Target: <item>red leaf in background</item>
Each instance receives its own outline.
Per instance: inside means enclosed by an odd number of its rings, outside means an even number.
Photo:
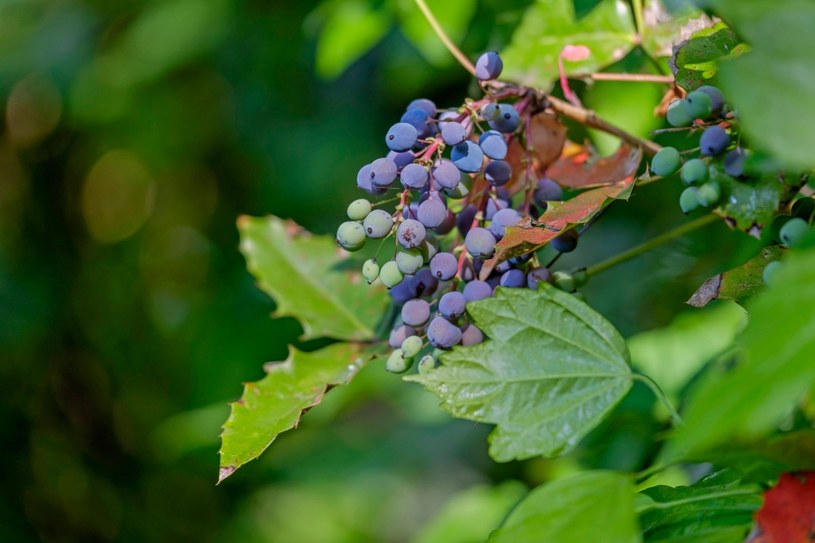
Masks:
[[[547,171],[547,176],[563,187],[578,188],[584,188],[592,186],[601,186],[616,183],[635,174],[642,158],[641,149],[622,144],[615,154],[608,157],[597,158],[592,156],[587,149],[574,156],[562,157],[553,163]]]
[[[764,505],[755,513],[757,525],[752,536],[748,538],[747,543],[815,543],[815,472],[784,473],[775,487],[764,493]]]
[[[633,176],[616,183],[586,191],[565,202],[550,202],[547,211],[535,222],[526,219],[514,227],[507,227],[505,235],[496,246],[496,255],[485,262],[480,273],[482,280],[487,278],[497,264],[512,257],[528,253],[541,247],[574,225],[586,223],[615,199],[627,199],[633,186]]]

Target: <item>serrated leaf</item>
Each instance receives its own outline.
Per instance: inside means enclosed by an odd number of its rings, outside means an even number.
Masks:
[[[619,473],[596,471],[581,473],[575,476],[550,482],[532,491],[512,512],[502,527],[492,534],[487,543],[533,543],[546,542],[569,543],[585,543],[591,541],[604,541],[618,543],[636,543],[641,541],[634,509],[634,491],[629,477]]]
[[[547,92],[558,77],[558,59],[565,45],[580,45],[588,47],[591,53],[586,59],[579,61],[564,61],[564,69],[568,75],[591,74],[622,58],[636,45],[637,39],[629,4],[621,0],[602,0],[584,17],[576,19],[573,0],[537,0],[524,14],[522,22],[513,35],[511,43],[502,53],[504,64],[503,79],[539,88]]]
[[[763,248],[759,254],[742,265],[714,276],[704,282],[686,303],[695,307],[703,307],[715,299],[733,300],[741,302],[753,295],[762,292],[766,287],[763,278],[764,269],[771,262],[780,259],[784,252],[780,246],[769,246]]]
[[[730,27],[720,22],[709,28],[704,28],[696,32],[687,40],[677,45],[671,59],[671,67],[677,84],[686,90],[690,91],[707,84],[718,85],[717,74],[719,67],[719,62],[726,59],[735,58],[745,53],[749,49]]]
[[[442,400],[441,407],[456,417],[498,425],[489,437],[491,457],[500,462],[542,455],[552,457],[569,451],[602,420],[631,387],[631,375],[625,342],[613,326],[591,308],[571,295],[543,283],[537,291],[499,288],[494,297],[467,305],[469,314],[490,339],[474,347],[456,349],[442,356],[442,365],[429,373],[410,376],[407,380],[419,382]]]
[[[321,78],[332,79],[338,77],[352,64],[376,44],[389,31],[394,15],[386,8],[374,9],[369,2],[362,0],[344,0],[339,2],[334,2],[321,7],[325,14],[325,19],[318,37],[316,51],[316,72]]]
[[[815,166],[812,150],[815,145],[815,102],[811,98],[811,91],[815,84],[815,62],[811,53],[815,46],[815,4],[809,0],[786,0],[771,2],[756,0],[724,0],[713,3],[717,13],[728,22],[751,46],[751,52],[731,62],[722,63],[720,74],[720,87],[739,113],[740,124],[752,145],[767,152],[789,169],[808,169]]]
[[[674,458],[701,454],[704,450],[742,439],[756,439],[770,430],[799,403],[807,390],[815,384],[815,367],[812,363],[815,352],[815,271],[815,249],[802,253],[790,252],[775,276],[777,282],[763,294],[753,298],[747,305],[750,320],[743,335],[741,360],[734,368],[722,376],[704,381],[689,402],[684,414],[685,425],[678,429],[668,448],[667,457]]]
[[[480,273],[482,279],[486,278],[499,263],[512,257],[522,255],[538,249],[574,225],[586,223],[613,201],[618,199],[627,200],[633,187],[633,175],[614,184],[585,191],[564,202],[550,202],[546,212],[535,222],[527,220],[514,227],[507,227],[505,236],[497,243],[495,256],[485,262]]]
[[[344,258],[332,237],[312,235],[293,223],[273,216],[258,218],[243,216],[238,221],[241,238],[241,250],[247,260],[249,271],[258,279],[260,288],[274,298],[277,305],[276,315],[296,317],[304,328],[304,339],[323,337],[348,340],[369,340],[375,336],[374,328],[387,303],[387,296],[382,286],[366,284],[359,273],[337,270]]]
[[[512,507],[516,505],[527,492],[526,486],[518,481],[507,481],[495,486],[482,485],[466,489],[452,497],[443,507],[441,511],[430,523],[423,527],[420,533],[413,539],[413,543],[482,543],[503,520]]]
[[[430,63],[439,66],[444,66],[452,63],[454,59],[432,28],[413,0],[398,0],[399,16],[399,23],[401,30],[425,58]],[[440,0],[425,0],[428,6],[437,20],[453,42],[459,43],[464,37],[477,8],[477,0],[458,0],[454,1]]]
[[[329,387],[347,383],[367,361],[357,346],[345,343],[337,343],[309,354],[292,348],[287,359],[281,362],[268,363],[263,367],[268,374],[259,381],[246,383],[241,398],[231,404],[231,413],[223,428],[222,437],[219,483],[244,464],[256,458],[283,432],[297,426],[304,411],[320,403]]]
[[[737,473],[726,470],[707,476],[692,486],[672,487],[660,485],[646,489],[637,497],[637,507],[641,529],[646,543],[670,543],[706,541],[741,543],[752,525],[752,515],[761,505],[761,488],[757,485],[744,484]]]

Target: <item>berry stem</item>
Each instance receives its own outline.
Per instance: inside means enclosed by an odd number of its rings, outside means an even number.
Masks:
[[[718,220],[718,216],[714,214],[707,214],[695,220],[675,228],[641,244],[599,263],[587,268],[587,273],[590,277],[598,274],[610,268],[636,257],[699,228],[703,227]]]
[[[449,51],[464,69],[466,69],[471,75],[475,76],[475,66],[467,57],[452,41],[443,29],[427,5],[424,0],[414,0],[416,4],[432,28],[435,33]]]
[[[678,413],[673,406],[660,386],[650,377],[644,374],[634,373],[632,376],[632,380],[639,381],[645,384],[653,392],[655,396],[664,406],[670,415],[674,427],[682,426],[684,423]]]

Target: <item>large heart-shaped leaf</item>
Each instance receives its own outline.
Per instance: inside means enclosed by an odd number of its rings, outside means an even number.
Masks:
[[[637,39],[629,4],[621,0],[602,0],[584,17],[576,19],[573,0],[537,0],[526,12],[520,25],[514,33],[511,43],[502,53],[505,68],[503,78],[547,91],[558,78],[558,58],[566,45],[583,45],[591,51],[588,57],[580,61],[564,61],[565,73],[572,75],[593,73],[622,58],[636,45]]]
[[[231,413],[223,428],[222,437],[219,483],[244,464],[258,457],[276,438],[280,433],[296,427],[304,411],[320,402],[329,387],[346,383],[357,373],[367,360],[353,344],[337,343],[312,353],[292,349],[286,361],[265,364],[266,376],[258,382],[245,383],[242,397],[231,405]]]
[[[495,256],[483,264],[480,274],[482,279],[487,278],[497,264],[514,256],[522,255],[538,249],[574,225],[586,223],[616,199],[627,199],[631,193],[634,178],[632,176],[613,184],[585,191],[565,202],[550,202],[546,212],[535,222],[527,220],[506,229],[506,234],[496,246]]]
[[[629,477],[618,473],[598,471],[581,473],[572,477],[551,482],[534,490],[513,510],[502,527],[492,534],[487,543],[533,543],[546,542],[569,543],[584,543],[592,541],[602,541],[618,543],[637,543],[641,541],[634,508],[634,491]]]
[[[272,216],[261,218],[242,216],[238,222],[241,238],[241,249],[247,260],[249,270],[259,281],[259,286],[274,298],[277,304],[277,316],[293,316],[302,323],[305,339],[323,337],[350,340],[368,340],[375,336],[374,328],[387,302],[387,296],[381,286],[368,286],[359,273],[337,270],[343,256],[332,237],[309,234],[294,223]]]
[[[497,462],[543,455],[551,457],[564,453],[576,446],[581,438],[597,425],[631,387],[631,376],[628,353],[624,340],[610,323],[576,297],[543,283],[537,291],[499,288],[494,297],[467,305],[470,315],[490,339],[475,347],[455,349],[441,357],[442,365],[430,372],[406,378],[421,383],[442,400],[441,407],[456,417],[498,425],[490,436],[490,454]]]

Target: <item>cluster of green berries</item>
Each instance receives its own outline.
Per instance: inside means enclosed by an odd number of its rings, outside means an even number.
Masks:
[[[731,134],[733,128],[730,122],[724,118],[728,115],[727,104],[720,90],[712,86],[703,86],[688,94],[686,98],[672,102],[668,107],[667,118],[669,123],[675,127],[705,127],[699,139],[699,157],[684,160],[677,148],[667,147],[660,150],[651,160],[650,171],[657,176],[669,176],[679,172],[681,181],[688,187],[680,194],[679,205],[685,214],[700,208],[713,208],[722,200],[722,188],[713,172],[723,171],[727,175],[735,179],[744,180],[749,177],[746,165],[749,152],[739,145],[733,145]]]

